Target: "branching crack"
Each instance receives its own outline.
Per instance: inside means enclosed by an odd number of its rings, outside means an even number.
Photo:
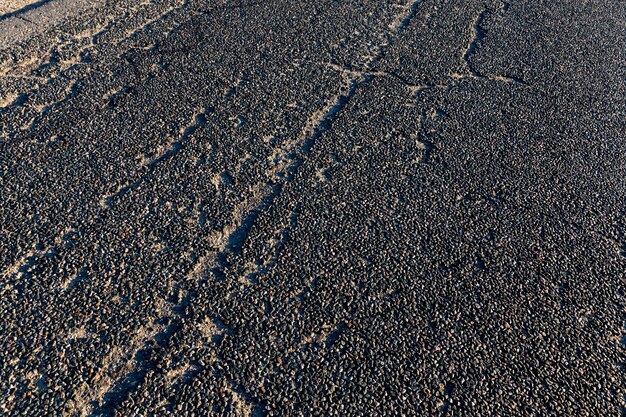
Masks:
[[[268,173],[270,177],[265,183],[258,185],[257,190],[265,190],[252,208],[242,215],[235,213],[231,224],[224,229],[224,233],[216,244],[220,252],[212,252],[200,258],[201,263],[218,263],[211,271],[216,279],[222,279],[231,265],[230,256],[241,252],[250,233],[261,213],[269,209],[288,183],[294,179],[306,157],[319,139],[331,129],[334,122],[348,105],[359,89],[371,82],[377,74],[368,72],[373,63],[381,59],[384,55],[386,48],[393,44],[393,39],[388,39],[384,46],[380,47],[377,54],[364,64],[361,70],[346,75],[346,81],[335,96],[330,99],[326,107],[312,115],[299,136],[281,150],[274,168]],[[134,368],[118,380],[118,384],[106,393],[104,403],[92,415],[112,415],[119,404],[127,398],[144,379],[148,371],[154,368],[154,356],[159,348],[151,347],[155,343],[160,346],[165,346],[173,336],[183,328],[178,322],[184,318],[185,312],[196,293],[190,292],[181,302],[172,309],[174,323],[156,337],[148,341],[144,347],[137,352]],[[179,140],[173,143],[168,151],[148,165],[148,172],[116,192],[102,199],[102,205],[108,207],[129,191],[139,186],[154,170],[160,163],[181,151],[192,134],[206,123],[206,118],[214,109],[208,107],[194,116],[193,122],[182,131]],[[288,229],[283,231],[281,240],[275,249],[273,258],[265,264],[267,266],[248,278],[253,281],[262,273],[273,267],[289,237],[289,233],[296,225],[301,207],[297,206],[290,216]],[[396,35],[400,35],[409,25],[423,0],[412,2],[407,14],[400,19]],[[255,404],[240,390],[231,385],[231,389],[253,406],[251,415],[263,413],[262,404]],[[330,332],[324,344],[330,348],[344,329],[341,325],[337,332]],[[204,276],[196,278],[199,285],[204,280]],[[203,270],[197,264],[192,270]],[[424,88],[430,86],[418,86]]]
[[[490,9],[484,9],[474,21],[471,27],[472,31],[472,36],[469,43],[462,56],[462,59],[468,71],[468,74],[460,74],[456,73],[449,75],[453,78],[460,79],[470,78],[471,79],[484,79],[488,80],[526,85],[525,81],[519,78],[513,76],[499,75],[488,75],[484,74],[476,68],[472,61],[472,57],[476,54],[480,45],[487,33],[483,26],[484,21],[494,12]],[[509,4],[504,1],[501,10],[505,14],[508,10]]]

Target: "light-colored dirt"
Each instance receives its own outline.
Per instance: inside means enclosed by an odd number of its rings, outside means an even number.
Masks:
[[[104,0],[57,0],[46,2],[38,0],[0,0],[0,50],[25,41],[35,36],[51,29],[68,17],[83,13],[90,8],[98,8],[102,6]],[[22,10],[30,5],[36,5],[36,7]],[[19,12],[19,16],[10,14],[14,12]]]
[[[36,0],[0,0],[0,15],[10,13],[23,8],[31,4],[36,3]]]

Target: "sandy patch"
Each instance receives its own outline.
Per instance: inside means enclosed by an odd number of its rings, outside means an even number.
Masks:
[[[10,13],[23,8],[29,5],[37,2],[37,0],[0,0],[0,15]]]

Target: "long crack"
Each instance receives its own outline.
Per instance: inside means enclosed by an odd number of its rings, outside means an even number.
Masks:
[[[364,64],[360,72],[348,78],[337,95],[332,98],[324,110],[313,115],[298,138],[292,144],[296,152],[285,152],[277,165],[272,178],[257,188],[269,190],[259,199],[260,203],[246,214],[239,222],[227,228],[231,232],[224,235],[221,240],[222,250],[208,259],[201,256],[201,262],[212,263],[217,262],[217,267],[211,271],[216,280],[225,277],[225,272],[231,265],[230,257],[240,252],[249,234],[261,213],[269,209],[288,183],[294,179],[307,156],[318,140],[332,128],[332,124],[351,101],[359,89],[364,87],[374,79],[373,75],[365,74],[373,64],[383,58],[387,50],[410,24],[423,0],[412,2],[408,9],[408,13],[400,19],[401,24],[397,27],[394,36],[388,36],[384,47],[380,47],[375,55]],[[138,360],[133,370],[122,378],[119,383],[103,397],[112,399],[96,410],[95,415],[113,415],[117,405],[131,394],[142,381],[152,365],[151,361]],[[172,309],[179,320],[184,317],[185,306],[191,302],[195,294],[191,293]],[[156,337],[164,344],[183,328],[172,325]],[[262,413],[257,404],[261,403],[243,391],[237,393],[256,405],[257,413]],[[156,353],[156,348],[147,347],[141,350],[146,358]],[[202,277],[198,280],[200,285],[206,278]]]

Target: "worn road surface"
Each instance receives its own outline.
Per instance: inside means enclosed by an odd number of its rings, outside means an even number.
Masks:
[[[0,45],[0,414],[10,416],[359,416],[625,416],[626,264],[626,1],[367,0],[266,1],[220,0],[99,1],[76,13],[77,0],[41,4],[64,11],[53,19],[39,7],[0,18],[0,27],[23,24],[28,34]]]

